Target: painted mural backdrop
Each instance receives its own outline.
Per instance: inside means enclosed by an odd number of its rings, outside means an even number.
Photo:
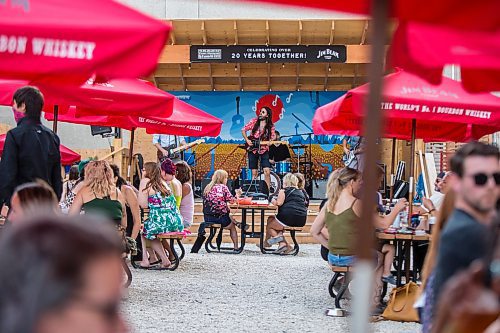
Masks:
[[[312,136],[312,119],[316,109],[340,97],[345,92],[170,92],[180,99],[213,115],[225,121],[220,136],[216,138],[208,138],[205,144],[200,145],[193,149],[194,155],[187,154],[188,162],[193,162],[196,158],[195,179],[201,179],[209,175],[215,170],[221,168],[227,170],[233,179],[241,176],[241,170],[246,167],[246,162],[245,150],[239,147],[244,143],[241,133],[242,127],[253,118],[262,106],[269,106],[273,111],[273,118],[276,128],[290,145],[292,160],[293,171],[297,171],[297,156],[304,156],[309,150],[305,148],[291,148],[312,143],[313,178],[320,179],[325,178],[331,170],[341,165],[342,150],[339,144],[342,137],[334,136]],[[242,177],[248,177],[244,172]]]

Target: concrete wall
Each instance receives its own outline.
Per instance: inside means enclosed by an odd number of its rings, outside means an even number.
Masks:
[[[256,2],[219,0],[119,0],[154,17],[165,19],[221,19],[225,18],[234,19],[314,19],[326,18],[328,19],[337,18],[357,18],[362,17],[350,14],[292,7],[287,7]]]

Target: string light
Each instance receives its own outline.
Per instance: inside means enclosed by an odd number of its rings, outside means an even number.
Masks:
[[[188,68],[190,71],[191,69],[191,63],[189,63]]]

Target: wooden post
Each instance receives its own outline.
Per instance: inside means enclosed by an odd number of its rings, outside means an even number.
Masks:
[[[53,127],[53,131],[56,135],[57,133],[58,116],[58,105],[54,105],[54,112]]]
[[[127,180],[130,181],[131,181],[131,168],[133,157],[133,149],[135,133],[135,129],[134,127],[131,131],[129,149],[129,156],[127,172]]]
[[[365,155],[366,161],[363,172],[363,182],[362,211],[356,249],[358,257],[354,278],[359,280],[359,294],[354,298],[353,309],[352,331],[356,333],[365,333],[370,331],[369,318],[369,313],[372,297],[374,277],[373,249],[375,244],[374,237],[374,219],[373,204],[374,196],[378,187],[375,170],[376,164],[380,159],[380,146],[378,142],[381,135],[383,111],[381,113],[382,90],[384,71],[385,40],[387,24],[388,0],[371,0],[372,7],[373,25],[372,35],[373,44],[371,62],[369,68],[370,90],[367,102],[367,111],[363,123],[363,130],[366,144]]]

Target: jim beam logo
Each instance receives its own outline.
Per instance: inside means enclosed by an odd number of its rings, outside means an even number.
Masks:
[[[326,60],[330,60],[334,58],[339,59],[340,59],[340,53],[329,48],[325,48],[327,49],[317,51],[319,52],[316,58],[318,59],[322,58]]]

